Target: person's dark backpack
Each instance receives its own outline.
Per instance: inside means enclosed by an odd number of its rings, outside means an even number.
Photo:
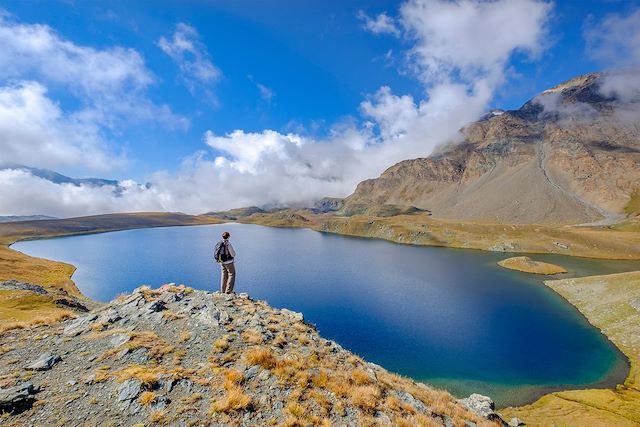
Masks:
[[[229,254],[227,246],[224,241],[221,241],[216,244],[214,251],[214,257],[216,261],[217,262],[221,263],[229,260],[232,259],[231,255]]]

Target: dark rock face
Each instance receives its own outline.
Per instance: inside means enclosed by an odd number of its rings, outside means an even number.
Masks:
[[[591,74],[579,77],[542,93],[518,110],[492,113],[462,129],[463,141],[430,157],[403,161],[389,168],[378,178],[361,182],[353,194],[345,199],[343,210],[367,210],[362,206],[398,205],[430,210],[435,218],[491,221],[511,223],[584,223],[602,219],[613,221],[623,219],[625,208],[640,185],[640,102],[637,98],[621,99],[605,92],[602,87],[608,75]]]
[[[315,212],[322,213],[337,211],[343,207],[344,203],[344,199],[336,198],[326,197],[319,200],[314,204],[313,209]]]
[[[35,293],[44,295],[49,293],[42,287],[38,285],[17,281],[13,279],[6,281],[0,282],[0,290],[24,290],[31,291]]]
[[[391,374],[381,367],[364,361],[332,341],[322,338],[300,313],[272,308],[262,301],[253,301],[247,294],[231,295],[192,290],[183,286],[167,285],[157,290],[142,287],[84,316],[57,324],[36,326],[31,329],[11,330],[3,335],[0,350],[0,410],[5,411],[1,424],[11,426],[42,425],[260,425],[317,425],[322,422],[338,425],[459,425],[490,426],[494,424],[466,409],[448,394]]]
[[[36,399],[35,395],[40,390],[29,382],[24,383],[12,387],[0,389],[0,410],[7,412],[20,413],[30,408]]]

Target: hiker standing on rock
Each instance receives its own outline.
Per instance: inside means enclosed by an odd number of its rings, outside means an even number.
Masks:
[[[229,241],[230,233],[225,231],[222,235],[223,240],[217,243],[214,250],[214,256],[216,260],[221,266],[221,292],[229,294],[233,292],[235,281],[235,272],[234,259],[236,255],[234,248]]]

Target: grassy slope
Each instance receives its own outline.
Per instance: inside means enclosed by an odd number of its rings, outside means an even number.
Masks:
[[[636,272],[572,279],[546,281],[545,284],[554,290],[578,308],[594,326],[600,329],[619,348],[624,352],[631,362],[631,371],[625,383],[614,390],[578,390],[559,392],[547,395],[530,405],[518,408],[510,408],[500,411],[507,420],[516,415],[531,426],[615,426],[640,426],[640,271]]]
[[[565,255],[609,259],[623,259],[636,260],[640,259],[640,229],[633,227],[619,230],[602,227],[584,227],[494,224],[437,220],[427,215],[402,215],[391,217],[372,217],[359,215],[347,218],[330,215],[316,214],[302,210],[294,213],[307,221],[296,219],[294,215],[286,215],[282,212],[275,214],[256,214],[238,220],[242,222],[273,226],[310,228],[315,230],[355,236],[379,238],[401,243],[434,246],[440,246],[486,250],[506,248],[508,252],[535,253],[556,253]]]
[[[138,228],[216,223],[221,221],[214,218],[171,213],[135,213],[133,214],[113,214],[58,220],[25,221],[0,224],[0,281],[14,279],[43,286],[50,293],[46,295],[38,295],[28,291],[0,291],[0,327],[10,322],[21,322],[46,316],[53,316],[67,311],[53,303],[56,299],[71,295],[80,299],[85,299],[70,278],[76,267],[65,263],[31,257],[20,252],[10,249],[9,245],[19,240],[101,232]]]

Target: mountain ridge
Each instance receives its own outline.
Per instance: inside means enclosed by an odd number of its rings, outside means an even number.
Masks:
[[[388,168],[378,178],[362,181],[353,193],[344,200],[344,208],[348,213],[353,207],[386,204],[412,206],[430,211],[435,218],[521,224],[570,224],[619,221],[625,217],[625,209],[638,189],[640,178],[640,127],[637,120],[622,113],[640,112],[640,97],[614,95],[604,90],[618,74],[593,73],[572,79],[543,92],[518,109],[487,115],[461,129],[463,141],[427,157],[402,161]]]

